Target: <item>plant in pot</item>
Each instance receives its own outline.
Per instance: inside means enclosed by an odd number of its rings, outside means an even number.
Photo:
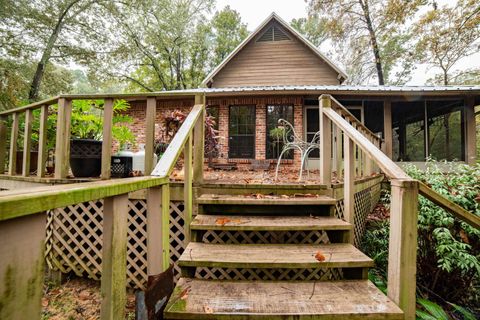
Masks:
[[[101,171],[101,157],[103,125],[102,108],[103,110],[104,100],[77,100],[73,102],[72,110],[71,125],[70,164],[72,172],[75,177],[96,177],[100,175]],[[114,113],[112,134],[113,138],[119,142],[119,136],[126,136],[127,127],[124,129],[119,129],[121,123],[127,123],[133,121],[131,117],[119,114],[130,107],[125,100],[116,100],[113,109]],[[127,139],[120,137],[123,142]],[[132,132],[130,137],[134,137]]]

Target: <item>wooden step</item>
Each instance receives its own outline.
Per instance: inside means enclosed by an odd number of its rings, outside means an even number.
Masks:
[[[335,217],[325,216],[251,216],[226,215],[198,215],[192,220],[191,227],[192,230],[223,230],[238,231],[242,230],[261,231],[304,231],[327,230],[333,230],[348,231],[352,230],[352,225],[342,220]]]
[[[302,245],[284,244],[210,244],[190,242],[177,263],[182,267],[213,267],[236,268],[323,268],[362,268],[373,267],[374,261],[350,244],[340,243],[321,245],[300,244]],[[322,261],[317,260],[315,256],[318,252],[326,258]]]
[[[313,282],[305,282],[285,281],[275,282],[253,281],[218,281],[181,278],[178,282],[165,310],[164,315],[166,319],[268,319],[272,320],[281,319],[297,319],[301,320],[326,319],[403,319],[403,313],[397,306],[368,280]]]
[[[288,197],[264,195],[259,197],[248,195],[234,195],[236,196],[228,195],[204,194],[197,198],[197,203],[203,205],[207,204],[226,205],[302,205],[336,205],[336,199],[324,195],[320,195],[309,197]]]

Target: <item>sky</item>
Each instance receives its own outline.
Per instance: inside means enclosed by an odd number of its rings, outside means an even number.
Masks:
[[[243,22],[247,24],[249,31],[253,31],[270,13],[275,12],[286,21],[289,22],[294,18],[306,17],[307,13],[307,3],[303,0],[217,0],[217,6],[216,10],[220,10],[228,5],[233,9],[239,12]],[[419,65],[413,74],[412,79],[408,84],[411,85],[424,85],[426,81],[439,71],[424,65]],[[462,70],[467,68],[480,67],[480,52],[458,62],[457,66],[454,69]],[[447,3],[452,0],[436,0],[441,5]]]

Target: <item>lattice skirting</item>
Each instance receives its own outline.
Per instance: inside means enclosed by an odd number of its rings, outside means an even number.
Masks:
[[[361,241],[365,231],[366,225],[366,220],[367,216],[374,208],[378,202],[380,198],[381,190],[381,185],[380,183],[356,193],[355,192],[354,199],[354,244],[358,247]],[[343,199],[336,202],[335,215],[340,218],[344,219],[344,204]]]
[[[103,200],[96,200],[53,210],[47,213],[46,250],[46,260],[49,267],[64,273],[72,272],[79,276],[85,276],[99,281],[101,275],[103,204]],[[146,209],[146,200],[129,200],[129,209],[127,242],[127,279],[129,287],[143,289],[145,288],[147,277]],[[179,268],[175,263],[184,250],[184,223],[183,202],[170,202],[170,258],[175,267],[175,276],[179,277]]]
[[[311,269],[289,269],[285,268],[277,269],[260,269],[244,268],[240,269],[232,268],[208,268],[202,267],[196,269],[195,277],[202,279],[229,280],[266,280],[270,281],[293,280],[340,280],[343,278],[343,274],[342,270],[337,268],[325,269],[321,268]]]

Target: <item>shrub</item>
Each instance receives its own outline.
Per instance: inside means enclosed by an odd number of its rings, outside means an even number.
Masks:
[[[468,312],[457,305],[467,306],[478,312],[478,303],[480,295],[479,283],[480,277],[480,231],[455,218],[449,213],[420,196],[419,201],[418,230],[417,281],[417,291],[420,297],[432,299],[448,309],[454,314],[459,314],[463,311]],[[441,164],[430,161],[426,170],[422,171],[413,166],[407,166],[406,170],[409,175],[424,182],[438,192],[471,212],[480,215],[480,165],[472,166],[456,164]],[[388,260],[388,243],[389,225],[388,221],[370,223],[362,244],[362,249],[375,260],[377,268],[372,274],[377,282],[385,279]],[[419,300],[419,306],[424,312],[428,312],[426,306],[430,307],[434,305]],[[448,166],[448,174],[441,169]]]

